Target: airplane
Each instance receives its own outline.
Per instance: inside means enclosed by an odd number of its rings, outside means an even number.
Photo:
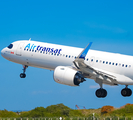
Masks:
[[[107,95],[107,91],[103,88],[103,84],[105,84],[113,86],[121,85],[125,85],[125,88],[121,90],[121,95],[125,97],[128,97],[132,95],[132,90],[127,86],[132,85],[133,85],[133,73],[132,75],[133,67],[133,56],[119,54],[117,53],[112,53],[99,51],[90,49],[92,42],[90,42],[84,49],[82,48],[72,47],[61,45],[59,45],[48,43],[41,42],[29,40],[22,40],[16,41],[12,43],[8,46],[1,50],[1,55],[6,59],[13,62],[24,65],[23,66],[23,73],[20,74],[21,79],[26,77],[25,73],[28,66],[31,66],[55,71],[53,77],[55,82],[66,85],[73,86],[79,86],[81,82],[82,83],[86,81],[86,78],[92,79],[97,83],[99,84],[99,89],[96,90],[95,95],[99,98],[105,98]]]

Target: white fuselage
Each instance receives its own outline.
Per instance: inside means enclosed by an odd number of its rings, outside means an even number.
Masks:
[[[5,48],[1,51],[2,56],[7,59],[13,62],[18,63],[24,65],[42,68],[46,69],[53,70],[58,66],[72,66],[75,59],[81,52],[83,49],[81,48],[71,47],[46,43],[33,41],[24,40],[22,41],[17,41],[12,43],[13,45],[13,49]],[[99,69],[108,73],[117,74],[125,76],[131,79],[132,80],[129,84],[133,85],[133,57],[131,56],[118,54],[114,53],[104,52],[93,50],[89,50],[89,51],[86,56],[85,61],[84,61],[87,65],[97,69]]]

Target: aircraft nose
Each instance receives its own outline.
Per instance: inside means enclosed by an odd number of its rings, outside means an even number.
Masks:
[[[1,51],[1,54],[4,58],[5,51],[3,48]]]

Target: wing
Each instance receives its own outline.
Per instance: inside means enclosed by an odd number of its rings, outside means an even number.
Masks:
[[[92,67],[84,63],[85,58],[92,44],[92,42],[88,44],[78,56],[73,62],[76,68],[77,69],[83,73],[83,75],[87,77],[87,78],[91,78],[95,80],[96,81],[98,79],[103,81],[103,83],[112,85],[116,85],[116,77],[112,74],[111,74],[108,72]]]

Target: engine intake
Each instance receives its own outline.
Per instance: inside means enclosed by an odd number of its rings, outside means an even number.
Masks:
[[[59,66],[55,68],[54,73],[54,80],[58,83],[67,85],[72,86],[79,86],[79,84],[85,81],[84,77],[81,75],[83,74],[81,74],[77,71],[71,68],[63,66]]]

